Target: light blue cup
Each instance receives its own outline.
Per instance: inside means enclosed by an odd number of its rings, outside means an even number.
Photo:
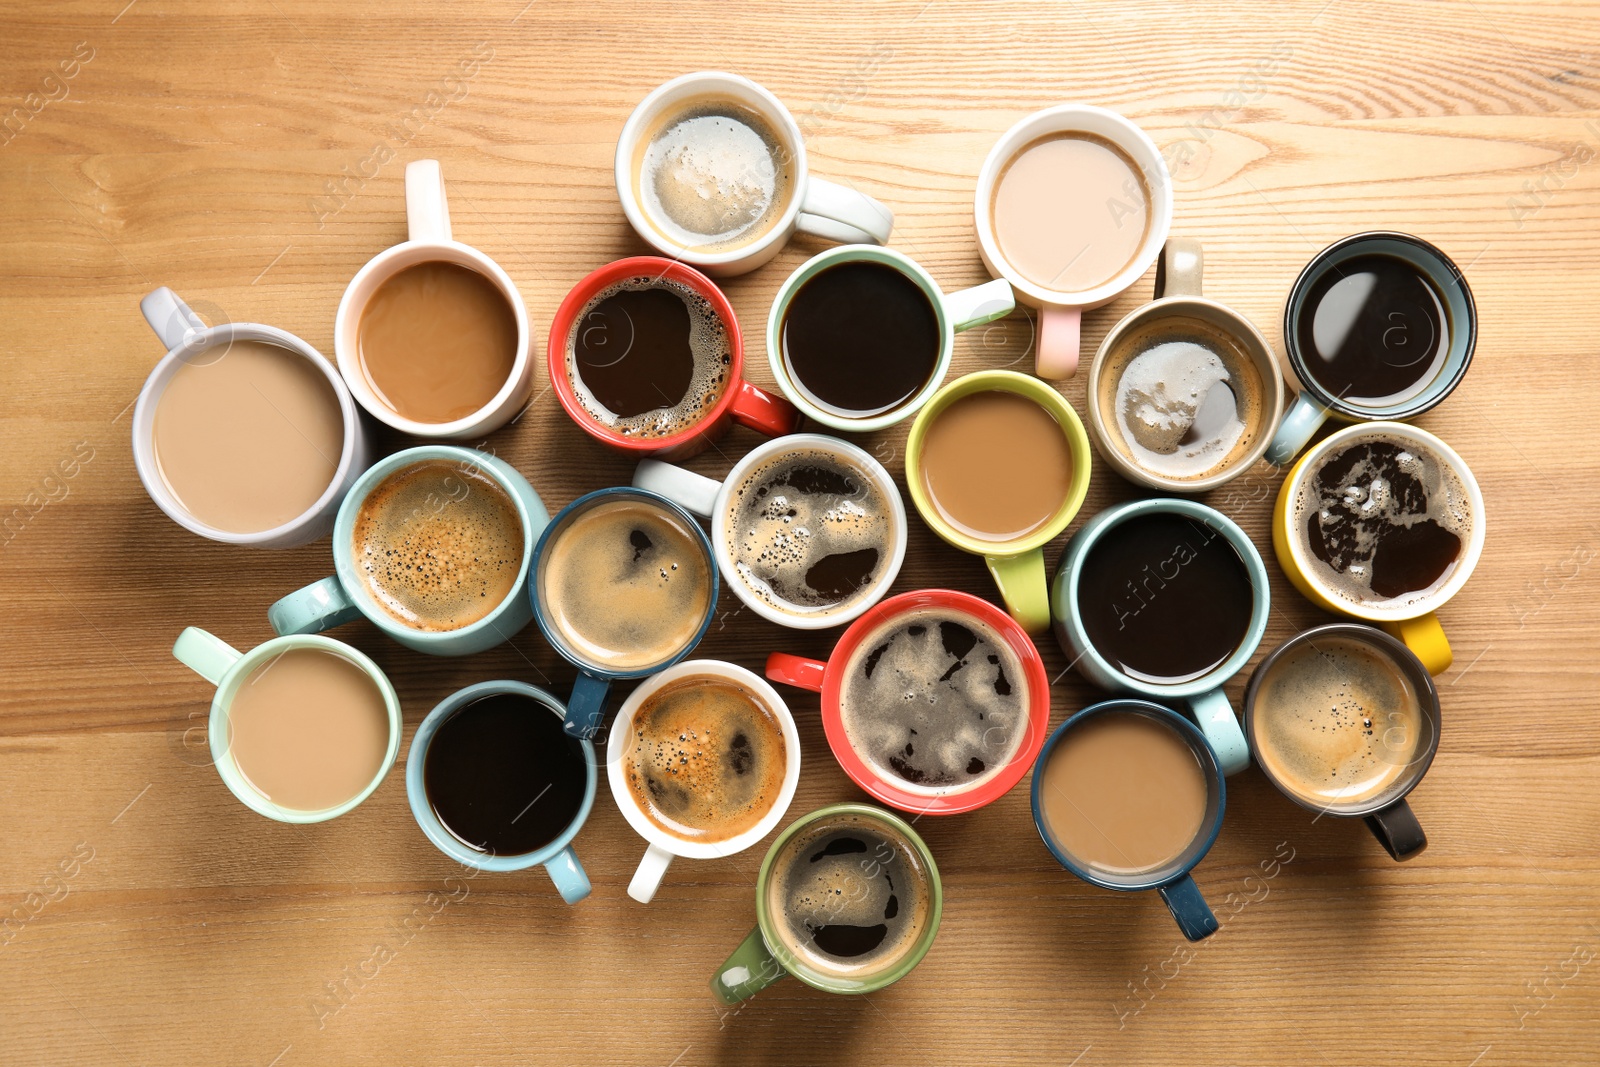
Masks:
[[[1186,705],[1214,751],[1223,773],[1230,776],[1250,766],[1249,750],[1240,722],[1221,687],[1249,662],[1264,635],[1270,609],[1270,594],[1265,564],[1247,535],[1233,522],[1215,509],[1188,499],[1159,497],[1127,502],[1102,511],[1083,526],[1068,543],[1052,583],[1051,602],[1055,635],[1083,678],[1110,692],[1141,697],[1168,705]],[[1131,676],[1111,664],[1089,641],[1078,607],[1078,585],[1084,562],[1095,543],[1129,519],[1149,513],[1170,513],[1208,525],[1228,541],[1245,565],[1252,588],[1252,613],[1247,632],[1238,649],[1217,667],[1199,678],[1176,684],[1157,684]]]
[[[715,614],[719,587],[717,562],[709,539],[693,516],[665,496],[645,489],[614,487],[588,493],[563,508],[545,528],[535,545],[527,596],[535,621],[551,646],[580,670],[567,705],[566,732],[582,739],[594,738],[599,729],[612,681],[639,678],[656,673],[684,659],[695,649]],[[576,650],[553,623],[541,601],[541,567],[550,547],[558,541],[572,520],[594,506],[619,499],[635,499],[676,517],[684,528],[691,531],[704,556],[710,587],[705,614],[689,642],[658,662],[626,670],[616,669],[586,656]]]
[[[499,872],[516,871],[543,865],[566,904],[575,904],[589,895],[592,885],[571,844],[591,812],[597,788],[597,764],[595,750],[588,740],[580,741],[586,758],[586,786],[579,810],[567,828],[547,845],[529,854],[495,855],[471,850],[446,829],[432,809],[424,785],[424,771],[428,749],[439,727],[459,709],[482,697],[500,694],[513,694],[529,698],[564,720],[567,709],[547,691],[525,683],[507,680],[476,683],[447,696],[426,716],[413,738],[406,765],[406,787],[409,806],[418,825],[433,844],[456,862],[476,869]]]
[[[520,473],[503,461],[479,450],[447,445],[427,445],[399,451],[369,468],[350,490],[338,512],[332,537],[335,574],[289,594],[268,608],[269,621],[278,635],[318,633],[364,616],[399,643],[420,652],[451,656],[472,654],[499,645],[521,631],[533,617],[525,590],[534,544],[548,523],[548,512],[536,491]],[[519,573],[510,593],[490,614],[467,626],[452,631],[422,631],[404,625],[370,596],[353,560],[353,528],[356,516],[370,492],[395,471],[429,459],[457,463],[464,472],[479,472],[489,477],[508,493],[517,509],[522,528],[524,549]]]

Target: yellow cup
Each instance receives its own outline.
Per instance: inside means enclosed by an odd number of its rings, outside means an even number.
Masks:
[[[1085,500],[1090,476],[1090,445],[1084,427],[1074,410],[1055,389],[1035,378],[1014,371],[992,370],[967,375],[946,384],[932,397],[915,419],[908,439],[906,465],[908,487],[915,506],[925,523],[946,542],[961,550],[984,557],[1009,612],[1028,634],[1045,631],[1052,621],[1042,547],[1068,527]],[[1070,489],[1051,521],[1027,535],[1007,542],[988,541],[964,534],[945,521],[924,490],[921,468],[921,453],[928,428],[953,402],[976,393],[997,390],[1011,392],[1033,401],[1050,414],[1063,433],[1073,462]],[[1017,456],[1016,463],[1026,463],[1029,457]]]
[[[1466,583],[1481,556],[1485,535],[1484,501],[1477,482],[1461,457],[1438,437],[1408,424],[1393,422],[1374,422],[1355,425],[1334,433],[1303,454],[1283,481],[1273,514],[1273,546],[1281,568],[1300,593],[1325,610],[1373,623],[1405,643],[1435,676],[1448,669],[1453,661],[1451,648],[1435,612]],[[1332,452],[1366,440],[1387,440],[1403,445],[1410,442],[1452,468],[1464,491],[1471,520],[1466,544],[1451,571],[1437,587],[1403,603],[1376,605],[1361,603],[1337,592],[1318,572],[1327,567],[1307,555],[1300,536],[1290,536],[1291,513],[1302,486]]]

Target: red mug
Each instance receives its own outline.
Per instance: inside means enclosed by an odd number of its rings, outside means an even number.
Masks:
[[[884,600],[849,625],[826,662],[780,653],[770,654],[764,671],[769,679],[821,693],[821,713],[827,739],[838,762],[853,781],[877,800],[903,811],[937,815],[959,814],[987,805],[1009,791],[1031,768],[1048,734],[1050,709],[1049,685],[1043,662],[1031,640],[1010,616],[985,600],[965,593],[939,589],[907,592]],[[845,674],[866,639],[885,630],[888,623],[912,612],[931,608],[973,618],[1005,642],[1019,662],[1027,694],[1024,734],[1006,764],[997,773],[968,788],[956,787],[945,793],[917,790],[876,770],[853,746],[844,727],[841,705]]]
[[[589,435],[633,457],[681,460],[701,452],[734,420],[770,438],[794,432],[799,412],[788,402],[743,380],[743,339],[734,310],[722,291],[705,275],[684,263],[653,256],[625,258],[602,266],[583,278],[564,298],[553,318],[546,352],[549,377],[560,402],[571,419]],[[640,277],[664,278],[694,290],[709,302],[725,325],[730,343],[729,383],[718,399],[692,427],[665,437],[631,438],[595,420],[579,402],[567,370],[568,338],[576,319],[595,296],[618,281]]]

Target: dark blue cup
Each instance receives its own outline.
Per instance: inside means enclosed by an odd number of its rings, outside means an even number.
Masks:
[[[616,680],[638,678],[663,670],[689,655],[705,633],[715,613],[719,587],[717,565],[710,541],[693,516],[666,497],[647,490],[621,487],[597,490],[572,501],[553,518],[539,536],[532,555],[528,591],[535,621],[551,646],[580,670],[567,704],[565,731],[582,739],[592,739],[598,731],[605,708],[610,684]],[[560,541],[575,519],[600,504],[629,499],[644,503],[681,527],[703,553],[708,592],[705,612],[690,640],[659,661],[624,668],[608,665],[574,647],[553,622],[543,600],[545,569],[550,547]]]
[[[1198,941],[1217,931],[1219,925],[1189,872],[1206,855],[1221,829],[1225,803],[1224,779],[1215,755],[1199,729],[1180,714],[1151,702],[1134,699],[1113,699],[1085,708],[1058,726],[1043,746],[1035,765],[1031,791],[1033,818],[1042,840],[1057,861],[1076,876],[1096,886],[1121,891],[1158,890],[1187,940]],[[1126,874],[1100,869],[1075,858],[1050,833],[1040,809],[1045,770],[1054,751],[1066,734],[1103,715],[1141,714],[1172,728],[1192,749],[1206,780],[1208,800],[1199,830],[1184,851],[1162,867]]]

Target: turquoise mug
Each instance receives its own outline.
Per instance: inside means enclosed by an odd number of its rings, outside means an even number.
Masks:
[[[1112,693],[1136,696],[1164,704],[1187,704],[1226,776],[1249,766],[1249,751],[1240,722],[1221,687],[1247,664],[1264,635],[1270,610],[1269,580],[1263,561],[1248,536],[1236,524],[1216,510],[1192,500],[1173,498],[1151,498],[1123,503],[1104,510],[1086,523],[1069,541],[1052,583],[1051,603],[1055,634],[1067,655],[1083,678]],[[1250,583],[1251,613],[1244,637],[1232,654],[1199,677],[1169,684],[1137,677],[1111,663],[1089,638],[1080,606],[1080,585],[1086,559],[1096,543],[1133,518],[1152,514],[1171,514],[1203,524],[1231,546],[1243,564]],[[1160,610],[1158,599],[1150,600]]]
[[[478,450],[446,445],[427,445],[399,451],[369,468],[350,490],[338,512],[332,537],[335,574],[287,595],[268,608],[269,621],[278,635],[318,633],[364,616],[395,641],[414,650],[436,655],[459,656],[483,651],[512,638],[532,619],[526,590],[533,545],[548,524],[548,513],[537,492],[519,472],[498,458]],[[509,593],[492,612],[465,627],[446,631],[426,631],[408,627],[373,599],[354,560],[353,527],[367,497],[393,473],[429,459],[457,464],[463,472],[487,476],[511,497],[520,521],[524,545],[519,573]],[[450,501],[442,497],[440,507]]]
[[[440,726],[458,710],[483,697],[506,693],[530,699],[559,718],[566,719],[566,708],[553,696],[539,687],[516,681],[487,681],[463,688],[442,700],[425,718],[413,738],[406,765],[406,792],[412,814],[427,838],[443,853],[464,866],[495,872],[510,872],[543,865],[566,904],[575,904],[589,895],[592,885],[571,844],[592,810],[598,779],[596,754],[590,741],[580,740],[586,762],[586,785],[578,811],[566,828],[546,845],[532,852],[512,855],[485,853],[467,847],[442,824],[427,795],[423,776],[429,748]]]

